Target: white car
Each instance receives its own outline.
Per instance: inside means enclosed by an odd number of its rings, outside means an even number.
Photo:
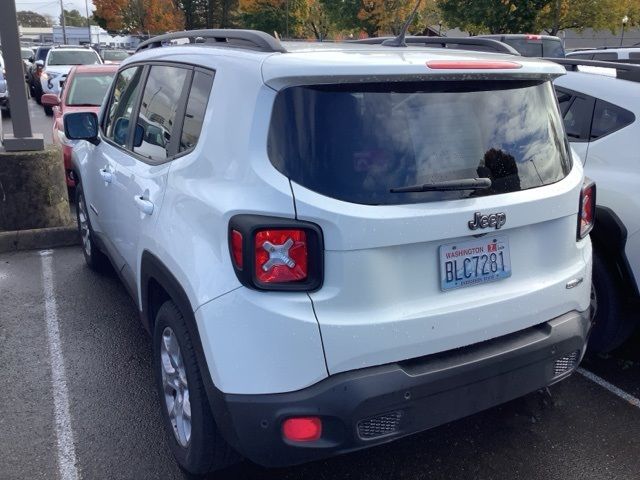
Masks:
[[[381,444],[505,402],[568,377],[582,358],[590,329],[591,241],[594,184],[584,184],[582,164],[571,158],[551,81],[565,70],[553,63],[511,55],[417,47],[329,43],[283,43],[260,31],[215,30],[171,33],[142,43],[137,53],[123,62],[98,116],[87,112],[64,115],[66,137],[79,141],[73,150],[79,224],[86,263],[97,270],[109,259],[127,286],[153,339],[153,361],[170,447],[182,468],[196,474],[223,467],[239,454],[265,466],[291,465]],[[163,127],[162,140],[145,141],[149,125]],[[167,45],[178,38],[190,38],[194,44]]]
[[[44,62],[44,70],[40,78],[41,85],[43,94],[51,93],[59,96],[63,85],[69,72],[74,65],[84,65],[103,64],[102,60],[96,51],[90,48],[79,47],[59,46],[50,49]],[[45,111],[48,115],[52,114],[51,107],[45,107]]]
[[[581,50],[567,53],[565,57],[573,59],[590,60],[618,62],[625,63],[640,64],[640,47],[621,47],[619,48],[611,47],[597,49]]]
[[[620,345],[639,323],[638,309],[640,274],[640,163],[637,158],[640,147],[640,83],[615,77],[616,68],[608,68],[601,74],[595,73],[598,68],[590,64],[587,71],[570,72],[554,81],[568,137],[572,147],[584,162],[586,175],[597,183],[596,223],[591,235],[594,246],[594,294],[597,305],[596,322],[589,344],[597,351],[609,351]],[[625,65],[626,71],[618,70],[622,76],[640,72],[640,67]]]
[[[0,107],[5,108],[6,112],[10,114],[10,108],[9,93],[6,79],[6,75],[4,61],[3,57],[0,54]]]

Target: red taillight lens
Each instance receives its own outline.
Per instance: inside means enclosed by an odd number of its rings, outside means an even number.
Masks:
[[[241,233],[236,230],[231,230],[231,243],[232,255],[236,268],[242,271],[243,265],[243,237]]]
[[[254,245],[255,259],[255,274],[258,281],[265,284],[274,283],[286,283],[306,280],[308,275],[308,260],[307,237],[304,230],[295,230],[291,229],[279,230],[262,230],[255,233]]]
[[[320,418],[316,417],[298,417],[294,418],[290,418],[284,421],[282,429],[284,438],[291,441],[298,442],[306,442],[318,440],[321,436],[322,432],[322,423]]]
[[[530,34],[526,36],[527,41],[528,40],[540,40],[542,39],[541,35],[536,35]]]
[[[595,183],[586,179],[581,192],[578,216],[578,239],[583,239],[588,235],[594,226],[596,201],[596,187]]]

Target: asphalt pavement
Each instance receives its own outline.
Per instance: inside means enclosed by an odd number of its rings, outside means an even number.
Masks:
[[[32,124],[32,132],[43,134],[45,145],[49,145],[52,144],[52,135],[53,117],[47,116],[45,114],[42,106],[38,105],[33,99],[28,100],[30,116]],[[13,132],[13,127],[10,116],[3,109],[2,114],[2,131],[4,134]]]
[[[44,252],[32,251],[0,255],[0,380],[3,390],[0,405],[0,479],[185,479],[168,450],[152,375],[149,337],[139,323],[136,309],[114,273],[95,274],[86,267],[79,247]],[[287,469],[266,470],[245,461],[210,478],[215,479],[308,479],[495,479],[518,478],[541,479],[631,479],[640,477],[640,408],[578,373],[545,392],[537,392],[502,406],[384,446],[327,460]],[[610,356],[586,358],[583,367],[638,399],[640,392],[640,336]],[[64,465],[72,469],[73,475],[59,473]],[[68,433],[67,451],[59,451]]]

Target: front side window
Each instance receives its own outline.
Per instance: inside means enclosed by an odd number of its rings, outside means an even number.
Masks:
[[[194,148],[199,138],[212,85],[213,79],[213,75],[199,71],[195,71],[193,80],[186,108],[184,121],[179,146],[179,152],[183,152],[188,151]]]
[[[68,86],[69,90],[66,104],[70,106],[100,106],[110,85],[114,75],[113,73],[93,73],[91,74],[75,74],[72,83]]]
[[[114,89],[109,102],[109,106],[103,129],[104,135],[118,145],[123,147],[128,144],[129,136],[129,126],[134,104],[137,98],[141,80],[143,69],[142,67],[132,67],[124,70],[119,73],[115,81]]]
[[[550,81],[472,81],[358,84],[292,87],[279,93],[275,101],[268,140],[268,153],[274,166],[293,181],[318,193],[349,202],[365,204],[403,204],[455,199],[517,191],[547,185],[563,179],[571,168],[564,131]],[[492,186],[487,190],[445,192],[393,193],[391,189],[452,180],[472,179],[478,177],[491,178]]]
[[[576,96],[564,115],[564,123],[567,136],[570,140],[576,140],[580,139],[585,140],[588,138],[589,130],[591,124],[593,109],[593,102],[586,98]]]
[[[54,50],[49,53],[48,64],[49,66],[62,65],[85,65],[100,64],[101,62],[97,52],[90,50],[84,51]]]
[[[153,65],[150,70],[143,94],[136,126],[136,138],[134,152],[154,162],[158,163],[166,160],[170,155],[169,148],[172,134],[176,120],[176,116],[190,71],[186,69],[170,66]]]

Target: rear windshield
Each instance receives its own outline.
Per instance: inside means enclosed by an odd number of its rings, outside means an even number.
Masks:
[[[552,39],[538,39],[516,38],[506,38],[501,41],[508,44],[517,50],[522,56],[531,57],[561,58],[565,57],[565,52],[560,40]]]
[[[69,87],[69,91],[67,101],[67,105],[74,106],[100,106],[110,85],[115,73],[75,74],[72,84]]]
[[[107,50],[102,52],[102,56],[105,61],[121,61],[126,59],[129,55],[126,51],[120,50]]]
[[[85,51],[69,50],[56,50],[49,53],[48,64],[49,66],[62,65],[76,65],[99,64],[100,60],[97,53],[94,51],[89,50]]]
[[[284,90],[276,96],[268,140],[268,154],[274,166],[294,182],[329,197],[360,204],[401,204],[448,200],[518,191],[550,184],[563,179],[571,168],[566,139],[551,82],[497,81],[390,83],[292,87]],[[470,191],[391,193],[393,188],[480,177],[490,178],[493,184],[489,189]]]

